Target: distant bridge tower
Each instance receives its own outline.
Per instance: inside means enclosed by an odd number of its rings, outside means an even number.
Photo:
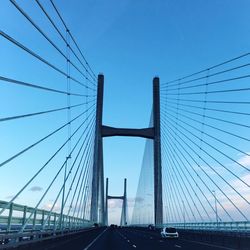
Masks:
[[[155,77],[153,80],[153,127],[138,129],[116,128],[102,125],[103,101],[104,77],[101,73],[98,77],[97,104],[96,113],[96,120],[95,143],[94,156],[93,173],[92,186],[91,209],[91,220],[105,225],[104,189],[103,159],[103,137],[118,136],[126,136],[141,137],[154,140],[154,219],[156,225],[162,225],[163,219],[162,194],[162,178],[161,155],[161,147],[160,124],[160,103],[159,82],[159,78]]]
[[[122,226],[127,225],[127,181],[125,177],[124,182],[124,192],[123,196],[110,196],[108,193],[108,178],[106,178],[106,188],[105,205],[105,225],[108,225],[108,200],[111,199],[118,199],[122,200],[122,207],[121,220],[120,225]]]

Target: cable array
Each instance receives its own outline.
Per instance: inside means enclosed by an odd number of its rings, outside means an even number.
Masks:
[[[135,225],[142,224],[154,224],[154,200],[153,165],[153,140],[146,139],[145,147],[144,152],[139,180],[135,199],[131,222],[131,224]],[[151,115],[150,127],[153,123],[152,117]]]
[[[189,75],[161,84],[161,109],[162,153],[163,183],[164,223],[222,222],[229,221],[249,221],[248,211],[250,207],[250,189],[249,180],[250,176],[249,139],[250,118],[249,107],[249,93],[250,89],[249,82],[249,52],[245,54]]]
[[[0,124],[3,128],[2,132],[8,135],[8,140],[2,142],[4,150],[0,161],[0,168],[3,175],[8,176],[14,170],[18,179],[16,185],[11,184],[12,188],[6,182],[2,182],[2,187],[12,191],[7,197],[1,197],[1,199],[8,199],[0,209],[0,216],[8,215],[11,219],[13,204],[20,203],[34,208],[28,214],[23,210],[22,225],[18,228],[19,232],[37,228],[36,219],[43,209],[40,229],[64,230],[70,226],[70,220],[83,223],[82,227],[89,225],[90,217],[91,187],[96,115],[96,76],[72,33],[69,29],[58,8],[52,0],[45,7],[39,0],[34,1],[38,10],[44,19],[44,23],[48,22],[55,34],[48,33],[48,27],[38,23],[34,15],[15,0],[10,0],[10,7],[18,13],[22,19],[43,41],[42,51],[37,50],[20,37],[16,38],[7,31],[0,30],[0,39],[12,49],[23,55],[25,64],[32,66],[34,59],[40,67],[47,67],[48,77],[43,77],[42,73],[35,76],[39,79],[37,81],[29,68],[22,72],[22,79],[18,79],[17,74],[6,76],[0,72],[0,87],[8,93],[12,92],[16,100],[9,103],[0,119]],[[18,144],[11,145],[15,140],[12,135],[26,139],[17,139]],[[43,53],[48,48],[51,54],[48,58]],[[11,231],[11,225],[8,225],[6,230]],[[26,97],[19,102],[19,96]],[[36,192],[32,197],[30,192]],[[59,59],[53,61],[54,56]],[[53,216],[54,222],[50,222]],[[50,81],[41,80],[46,78]]]

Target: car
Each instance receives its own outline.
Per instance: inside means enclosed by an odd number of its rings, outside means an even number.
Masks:
[[[171,227],[164,227],[161,232],[161,238],[176,239],[180,238],[179,237],[179,235],[176,229]]]

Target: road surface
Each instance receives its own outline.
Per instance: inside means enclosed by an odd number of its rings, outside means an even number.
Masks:
[[[214,243],[208,243],[183,239],[180,233],[180,239],[160,239],[160,233],[156,231],[149,231],[148,229],[130,228],[131,227],[123,228],[109,228],[96,228],[90,229],[85,232],[70,236],[53,240],[45,240],[38,243],[32,243],[10,249],[19,250],[93,250],[138,250],[162,250],[160,249],[169,250],[232,250],[237,248],[219,246]],[[250,250],[248,247],[243,249]]]
[[[152,250],[162,249],[167,250],[177,249],[186,250],[219,250],[234,249],[214,245],[210,244],[181,239],[181,236],[178,240],[174,239],[161,239],[158,233],[154,232],[138,230],[133,228],[109,228],[104,231],[97,236],[87,247],[83,248],[85,250],[119,250],[135,249]]]

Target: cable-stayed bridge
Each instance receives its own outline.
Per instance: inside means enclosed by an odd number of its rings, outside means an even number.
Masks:
[[[250,201],[250,173],[249,136],[250,120],[249,79],[250,53],[246,53],[183,77],[167,82],[155,76],[152,81],[153,106],[149,125],[144,128],[115,128],[102,123],[103,93],[105,86],[104,74],[96,75],[55,3],[50,0],[50,10],[38,0],[34,2],[42,17],[47,22],[47,26],[41,26],[34,17],[15,0],[10,0],[13,9],[44,41],[48,48],[48,52],[37,50],[18,34],[0,29],[1,48],[12,49],[12,60],[31,60],[32,67],[19,70],[12,69],[0,70],[1,94],[4,101],[15,102],[15,110],[10,113],[8,108],[2,105],[0,121],[1,125],[2,147],[0,167],[1,175],[0,228],[0,248],[41,249],[127,249],[131,248],[152,249],[180,248],[189,249],[218,249],[223,245],[232,249],[250,249],[249,233],[250,229],[249,215]],[[103,138],[113,136],[146,137],[145,148],[137,190],[131,218],[128,217],[127,181],[124,182],[124,193],[118,196],[111,195],[108,190],[108,179],[104,184]],[[108,228],[108,199],[122,199],[121,220],[121,228],[114,227]],[[159,230],[163,227],[176,227],[181,235],[178,243],[162,241]],[[14,193],[9,195],[10,186]],[[34,80],[37,75],[40,81]]]

